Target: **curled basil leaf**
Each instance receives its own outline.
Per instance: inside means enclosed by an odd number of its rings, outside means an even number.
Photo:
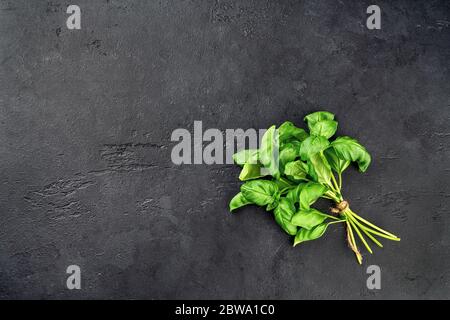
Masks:
[[[279,134],[280,142],[282,143],[290,139],[294,138],[299,141],[303,141],[305,139],[309,136],[307,132],[303,129],[296,127],[292,122],[288,121],[285,121],[279,128]]]
[[[362,173],[366,171],[371,162],[371,157],[365,148],[356,140],[347,136],[342,136],[333,141],[330,146],[333,148],[338,158],[349,161],[356,162],[358,163],[359,169]]]
[[[323,223],[309,230],[305,228],[301,228],[297,233],[294,240],[294,246],[306,241],[314,240],[321,237],[325,232],[329,224],[330,223]]]
[[[321,197],[328,189],[326,187],[319,183],[312,182],[308,182],[302,189],[300,193],[300,206],[301,210],[308,210],[313,203],[317,201],[317,199]]]
[[[234,196],[230,202],[229,207],[230,211],[232,212],[232,211],[244,206],[247,205],[251,204],[253,202],[248,201],[243,195],[240,191],[239,193]]]
[[[324,120],[334,120],[334,114],[331,113],[326,111],[318,111],[307,115],[304,119],[307,123],[310,130],[317,122]]]
[[[245,163],[241,172],[239,176],[240,181],[244,181],[256,179],[264,176],[262,169],[261,171],[261,166],[258,164],[253,164]]]

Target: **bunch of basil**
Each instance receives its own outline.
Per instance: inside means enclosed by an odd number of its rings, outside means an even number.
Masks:
[[[242,185],[240,191],[230,202],[230,211],[251,204],[265,206],[267,211],[273,211],[276,222],[288,234],[294,237],[294,246],[303,242],[316,239],[322,236],[329,225],[337,223],[346,223],[348,245],[356,255],[358,262],[362,264],[362,257],[355,241],[356,235],[371,254],[372,251],[364,235],[382,248],[382,244],[374,237],[380,237],[396,241],[401,239],[364,219],[351,210],[342,195],[342,174],[351,162],[356,162],[361,172],[365,172],[371,161],[370,153],[356,140],[347,136],[338,137],[332,141],[328,140],[335,134],[338,124],[333,114],[324,110],[307,115],[304,119],[309,127],[309,133],[288,121],[282,124],[277,130],[275,126],[270,127],[262,137],[259,149],[243,150],[233,155],[234,161],[243,168],[238,179],[246,182]],[[332,214],[327,214],[311,207],[320,197],[335,201],[335,207],[331,208]]]

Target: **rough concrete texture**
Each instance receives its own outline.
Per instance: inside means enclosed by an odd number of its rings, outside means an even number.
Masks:
[[[0,298],[76,299],[83,298],[253,298],[290,299],[399,298],[450,298],[450,220],[448,204],[450,196],[450,3],[446,1],[375,1],[382,9],[382,30],[366,29],[366,8],[374,1],[250,1],[246,0],[188,1],[51,1],[1,0],[0,5],[0,226]],[[176,128],[192,129],[194,120],[202,120],[205,128],[265,128],[289,119],[301,125],[304,114],[321,108],[335,112],[340,123],[339,133],[357,137],[370,151],[374,160],[366,175],[352,169],[345,173],[345,193],[356,211],[401,236],[401,243],[388,242],[372,256],[366,253],[363,267],[359,266],[345,242],[342,226],[333,226],[322,239],[292,249],[291,240],[263,209],[249,207],[233,215],[228,212],[228,201],[239,190],[238,167],[230,165],[174,165],[170,159],[172,131]],[[67,290],[65,268],[73,263],[82,267],[82,290]],[[82,30],[73,31],[66,29],[67,4],[78,4],[82,11]],[[368,290],[366,268],[372,264],[382,267],[382,290]]]

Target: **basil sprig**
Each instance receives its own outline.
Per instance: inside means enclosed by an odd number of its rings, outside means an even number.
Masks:
[[[371,157],[366,148],[353,138],[346,136],[340,136],[331,141],[337,130],[338,124],[333,113],[319,110],[304,117],[309,131],[296,127],[291,121],[286,121],[277,129],[275,125],[270,127],[263,136],[260,148],[240,151],[233,156],[235,163],[243,167],[238,179],[244,182],[239,193],[230,202],[230,211],[252,204],[265,207],[267,211],[273,211],[275,220],[286,233],[294,237],[294,246],[304,242],[317,239],[323,236],[330,224],[345,223],[347,231],[346,233],[349,246],[355,254],[358,262],[362,264],[362,257],[356,242],[357,237],[371,254],[372,250],[365,237],[382,247],[376,237],[399,241],[398,237],[391,233],[382,229],[356,214],[349,206],[342,194],[342,174],[352,162],[357,164],[360,172],[365,172],[371,163]],[[335,205],[330,209],[332,214],[322,212],[312,206],[320,197],[333,201]]]

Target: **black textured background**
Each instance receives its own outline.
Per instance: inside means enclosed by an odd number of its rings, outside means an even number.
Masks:
[[[196,1],[49,1],[1,0],[0,11],[0,298],[273,298],[278,299],[329,298],[450,298],[450,264],[449,201],[450,195],[450,1],[264,1],[260,0]],[[375,161],[364,176],[353,169],[345,173],[345,193],[356,211],[401,236],[401,243],[387,242],[359,266],[344,240],[344,229],[334,225],[322,239],[294,248],[266,211],[249,207],[234,215],[228,213],[228,201],[238,190],[238,168],[231,165],[173,165],[170,159],[172,130],[180,127],[192,130],[193,120],[202,120],[205,128],[264,128],[288,119],[300,124],[305,113],[324,108],[335,113],[340,123],[339,133],[354,136],[367,146]],[[382,289],[371,291],[366,288],[366,266],[377,263],[382,269]],[[382,8],[382,30],[369,30],[365,27],[367,6],[374,3]],[[78,4],[82,11],[82,30],[72,31],[65,28],[68,4]],[[79,264],[82,274],[82,289],[69,291],[65,286],[67,265]]]

